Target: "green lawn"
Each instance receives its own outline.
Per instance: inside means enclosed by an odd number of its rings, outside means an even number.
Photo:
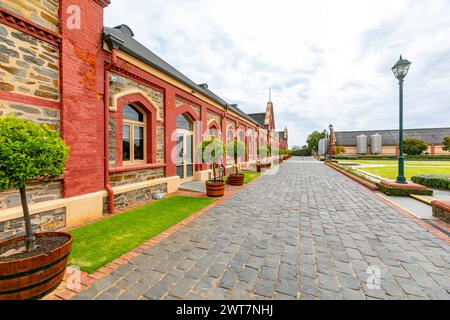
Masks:
[[[408,166],[408,163],[405,167],[405,175],[408,180],[411,180],[412,177],[421,174],[450,174],[450,167],[438,167],[440,166],[420,167]],[[398,168],[394,166],[387,167],[365,168],[357,168],[360,170],[364,171],[381,176],[385,178],[393,180],[397,178],[398,174]]]
[[[248,171],[242,171],[242,172],[245,176],[244,180],[244,184],[247,184],[261,175],[261,173]]]
[[[171,196],[169,198],[156,202],[141,207],[74,230],[70,232],[74,237],[73,247],[70,259],[70,265],[78,265],[84,272],[92,273],[110,262],[135,248],[191,215],[215,201],[216,199],[179,196]]]

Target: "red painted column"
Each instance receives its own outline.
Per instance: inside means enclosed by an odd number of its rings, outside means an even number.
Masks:
[[[208,134],[209,136],[208,119],[208,115],[207,106],[202,102],[201,110],[201,114],[202,128],[203,128],[202,133],[204,135]],[[200,164],[200,169],[203,171],[208,169],[208,165],[206,164]],[[200,141],[201,144],[201,141],[206,137],[202,137],[202,138]]]
[[[436,155],[436,149],[435,145],[431,145],[431,153],[433,156]]]
[[[175,97],[175,92],[171,86],[168,86],[165,92],[165,153],[166,173],[166,177],[176,176],[176,159],[172,159],[172,154],[176,147],[176,134]]]
[[[226,115],[224,114],[223,113],[221,121],[222,135],[222,142],[225,146],[227,142],[227,136],[226,119]],[[227,158],[226,154],[225,154],[222,161],[225,168],[225,170],[224,174],[226,175],[226,172]]]
[[[61,79],[61,121],[62,127],[61,134],[66,143],[70,146],[70,157],[67,162],[63,190],[64,197],[71,197],[103,190],[104,186],[104,123],[103,105],[104,83],[103,74],[105,57],[102,48],[101,36],[103,31],[103,10],[109,1],[77,0],[60,0],[60,30],[62,37],[62,41],[60,53],[61,65],[60,75]],[[70,5],[77,5],[80,9],[81,15],[80,26],[75,28],[67,22],[69,18],[67,10]]]
[[[395,147],[396,151],[396,155],[398,158],[399,154],[399,146],[397,145]]]

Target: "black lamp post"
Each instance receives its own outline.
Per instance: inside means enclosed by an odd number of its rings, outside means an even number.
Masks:
[[[392,69],[395,76],[399,81],[400,92],[399,103],[399,112],[400,116],[399,119],[399,146],[398,169],[398,174],[397,183],[403,184],[407,183],[404,170],[404,163],[405,161],[404,156],[403,145],[404,139],[403,124],[403,87],[404,79],[408,73],[411,64],[412,63],[401,56],[399,60]]]
[[[330,124],[329,127],[330,136],[329,137],[329,157],[331,161],[333,158],[332,142],[333,136],[333,129],[334,129],[332,124]]]

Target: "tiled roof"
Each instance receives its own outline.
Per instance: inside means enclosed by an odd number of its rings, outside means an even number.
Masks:
[[[247,115],[249,116],[260,125],[264,127],[265,125],[265,123],[266,113],[256,113],[255,114],[251,114]]]
[[[347,146],[356,146],[357,142],[357,136],[363,135],[363,134],[369,137],[369,144],[370,142],[370,137],[375,134],[381,135],[383,139],[383,145],[394,145],[398,144],[399,138],[399,130],[371,130],[369,131],[356,131],[340,132],[336,132],[336,145]],[[442,144],[445,137],[450,136],[450,128],[430,128],[426,129],[406,129],[404,132],[405,139],[408,138],[414,138],[418,139],[423,140],[430,145],[438,145]]]

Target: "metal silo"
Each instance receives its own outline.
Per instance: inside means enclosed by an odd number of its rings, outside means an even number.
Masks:
[[[366,135],[362,134],[363,135],[357,136],[357,153],[363,155],[364,155],[368,153],[368,138]]]
[[[327,139],[325,138],[319,141],[318,151],[318,155],[323,156],[325,156],[327,152]]]
[[[372,154],[377,155],[381,154],[382,152],[382,136],[378,134],[375,134],[371,136],[371,148]]]

